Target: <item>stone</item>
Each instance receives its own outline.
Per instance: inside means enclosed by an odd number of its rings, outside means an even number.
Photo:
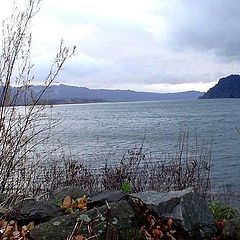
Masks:
[[[194,192],[193,188],[189,188],[181,191],[172,191],[164,193],[154,191],[150,191],[133,194],[132,197],[140,199],[157,217],[161,217],[172,218],[176,226],[188,232],[191,237],[197,240],[198,239],[210,238],[216,234],[217,228],[214,217],[208,208],[206,201],[198,194]]]
[[[83,195],[87,195],[85,191],[82,188],[74,186],[70,187],[71,186],[67,186],[56,190],[50,195],[49,200],[55,202],[60,201],[58,200],[63,200],[66,196],[70,196],[72,199],[76,199],[82,197]]]
[[[229,219],[225,221],[225,224],[221,237],[222,240],[240,240],[240,217],[236,217],[236,218]]]
[[[65,240],[72,232],[77,221],[82,222],[80,230],[81,234],[86,236],[88,232],[87,227],[89,223],[93,221],[95,223],[93,225],[96,233],[99,234],[98,239],[103,240],[107,239],[110,240],[130,240],[134,239],[143,240],[145,239],[141,232],[141,228],[142,224],[143,214],[135,211],[132,205],[127,201],[124,200],[116,203],[109,204],[110,211],[107,205],[101,206],[98,210],[94,209],[89,210],[82,213],[76,213],[52,219],[51,221],[36,226],[30,231],[30,235],[31,239],[36,240]],[[108,226],[107,237],[106,234],[106,226]]]
[[[141,227],[146,226],[147,213],[161,219],[166,218],[172,218],[174,229],[177,229],[186,235],[187,239],[201,240],[206,239],[211,239],[217,232],[217,227],[213,215],[209,210],[206,201],[198,194],[194,192],[192,188],[183,190],[165,193],[150,191],[129,195],[121,191],[104,191],[93,194],[89,196],[88,210],[83,212],[77,212],[67,215],[57,217],[52,219],[48,222],[42,223],[34,227],[30,232],[31,239],[36,240],[61,240],[66,239],[72,232],[77,223],[81,224],[80,230],[79,234],[89,238],[88,229],[89,224],[94,227],[94,232],[99,235],[98,240],[129,240],[136,239],[141,240],[147,238],[142,235]]]
[[[106,202],[109,203],[114,203],[118,202],[122,200],[128,196],[129,195],[123,192],[124,191],[116,190],[109,190],[105,191],[101,191],[93,194],[89,196],[88,205],[88,209],[90,209],[94,207],[100,207],[106,204]]]
[[[30,222],[34,221],[35,223],[36,224],[48,221],[53,218],[58,217],[62,215],[61,209],[52,203],[49,202],[37,201],[34,199],[24,199],[16,204],[13,208],[11,215],[11,217],[17,220],[22,224],[26,224]]]

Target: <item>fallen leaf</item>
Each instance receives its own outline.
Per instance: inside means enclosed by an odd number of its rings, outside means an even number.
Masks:
[[[75,240],[85,240],[86,238],[85,237],[81,235],[77,235],[76,237],[75,235]]]
[[[173,221],[171,218],[169,218],[167,223],[170,228],[172,227]]]
[[[153,234],[157,237],[163,237],[163,233],[160,229],[156,228],[154,229],[153,230]]]
[[[75,209],[76,208],[78,208],[78,201],[73,199],[72,200],[71,207]]]
[[[70,196],[66,196],[63,201],[62,208],[71,208],[72,200]]]
[[[34,227],[34,222],[30,222],[27,226],[27,228],[30,232]]]
[[[11,237],[13,233],[14,229],[14,226],[10,225],[8,225],[5,230],[4,233],[4,237]]]
[[[78,199],[78,207],[80,210],[84,210],[87,209],[87,198],[85,194],[84,196]]]
[[[17,230],[15,230],[12,234],[12,235],[14,238],[15,239],[21,239],[21,233]]]

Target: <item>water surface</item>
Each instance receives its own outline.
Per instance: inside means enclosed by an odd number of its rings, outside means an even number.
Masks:
[[[121,154],[127,149],[140,146],[144,141],[144,147],[156,158],[164,153],[174,151],[180,130],[187,129],[194,133],[196,129],[199,141],[204,141],[209,144],[212,138],[212,148],[213,176],[220,181],[223,177],[225,182],[236,185],[240,184],[240,135],[236,132],[236,127],[240,127],[240,99],[216,99],[214,100],[172,101],[138,102],[122,103],[105,103],[66,105],[53,106],[53,113],[54,118],[61,118],[61,123],[55,130],[58,134],[54,135],[52,139],[52,144],[60,141],[63,147],[78,159],[82,159],[94,166],[104,163],[104,158],[110,158],[114,161],[112,154]]]

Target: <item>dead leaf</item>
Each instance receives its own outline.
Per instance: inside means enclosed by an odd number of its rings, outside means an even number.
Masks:
[[[87,198],[85,194],[84,196],[78,199],[78,208],[81,210],[86,210],[87,208]]]
[[[73,199],[72,200],[71,207],[75,209],[78,208],[78,201]]]
[[[170,228],[172,227],[173,222],[172,218],[169,218],[167,223]]]
[[[75,240],[85,240],[86,238],[85,237],[81,235],[77,235],[76,237],[75,235]]]
[[[17,230],[15,230],[12,234],[12,235],[14,238],[15,239],[21,239],[21,233]]]
[[[4,233],[4,238],[6,236],[7,237],[11,237],[13,233],[14,230],[14,226],[10,225],[8,225],[5,230]]]
[[[28,230],[27,226],[23,226],[21,230],[21,235],[24,239],[25,238],[28,232]]]
[[[154,228],[156,229],[153,229],[153,234],[157,237],[163,237],[164,236],[162,231],[158,228]]]
[[[30,232],[34,227],[34,222],[30,222],[27,226],[27,228]]]
[[[62,208],[71,208],[72,200],[70,196],[66,196],[63,201]]]

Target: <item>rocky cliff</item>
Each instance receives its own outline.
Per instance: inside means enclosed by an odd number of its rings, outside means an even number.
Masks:
[[[201,97],[200,98],[204,99],[223,98],[240,98],[240,75],[231,75],[220,79],[216,85],[212,88],[210,89]]]

